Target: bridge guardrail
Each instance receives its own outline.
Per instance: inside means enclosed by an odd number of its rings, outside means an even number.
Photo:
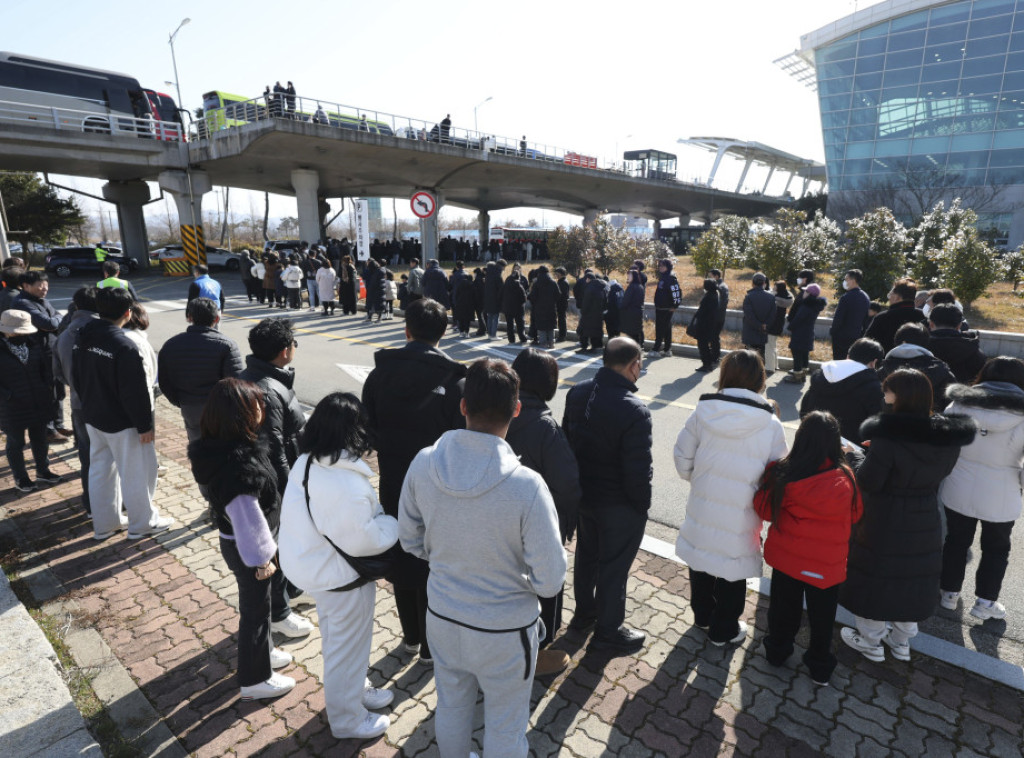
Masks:
[[[183,134],[181,127],[174,123],[155,120],[151,118],[139,118],[93,111],[69,109],[0,100],[0,123],[10,123],[46,126],[59,130],[86,133],[94,133],[173,141],[181,141]]]

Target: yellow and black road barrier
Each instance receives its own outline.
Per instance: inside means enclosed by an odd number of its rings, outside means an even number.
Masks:
[[[164,258],[160,260],[163,267],[163,276],[189,276],[191,268],[186,258],[182,257],[180,258]]]
[[[185,258],[190,265],[206,264],[206,249],[203,229],[201,226],[181,225],[180,229]]]

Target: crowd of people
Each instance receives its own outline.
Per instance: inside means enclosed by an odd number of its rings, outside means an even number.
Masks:
[[[295,395],[296,329],[289,318],[265,318],[248,331],[248,355],[218,329],[224,294],[199,266],[186,311],[189,326],[156,353],[145,338],[146,311],[116,275],[78,290],[65,317],[46,302],[46,275],[7,266],[0,319],[0,423],[18,489],[62,480],[49,470],[46,423],[58,420],[58,384],[70,387],[72,426],[82,466],[82,499],[98,541],[124,530],[136,540],[174,526],[154,505],[158,468],[154,442],[154,385],[181,412],[193,474],[219,534],[221,555],[239,587],[238,684],[242,699],[271,699],[292,690],[294,679],[278,672],[293,660],[270,636],[305,637],[315,626],[290,606],[304,592],[316,602],[322,640],[327,717],[335,737],[369,739],[386,733],[393,692],[368,680],[377,579],[392,585],[403,639],[397,653],[432,667],[437,689],[436,733],[442,756],[469,756],[477,696],[484,692],[484,753],[526,756],[531,680],[564,671],[569,656],[550,645],[563,634],[563,586],[569,562],[565,547],[575,538],[573,614],[564,630],[607,656],[641,651],[647,636],[627,624],[628,576],[644,535],[652,498],[654,437],[651,411],[636,394],[645,358],[671,350],[671,315],[682,299],[670,259],[658,265],[655,350],[645,355],[633,308],[647,282],[642,262],[630,269],[614,335],[605,341],[611,283],[588,271],[577,281],[582,350],[602,349],[599,371],[568,390],[561,424],[548,407],[559,385],[559,363],[543,348],[565,334],[566,272],[539,266],[529,276],[500,260],[470,273],[459,263],[450,279],[434,259],[423,270],[414,259],[403,278],[406,345],[378,351],[360,396],[331,392],[306,419]],[[1005,617],[999,598],[1024,485],[1024,361],[963,348],[973,339],[951,292],[934,291],[925,317],[912,280],[898,280],[889,296],[891,306],[866,323],[869,303],[854,269],[832,326],[834,358],[811,376],[793,445],[787,444],[777,405],[765,397],[767,340],[780,320],[802,329],[825,307],[812,272],[801,272],[796,293],[756,275],[743,303],[745,348],[718,357],[728,291],[718,271],[706,279],[695,325],[705,370],[718,367],[717,391],[701,396],[674,443],[675,468],[690,490],[675,552],[688,566],[694,622],[715,646],[743,643],[746,580],[773,568],[764,652],[771,665],[787,665],[806,605],[811,642],[802,659],[813,681],[826,687],[835,667],[834,624],[840,602],[857,617],[839,638],[871,661],[908,660],[918,622],[960,602],[969,551],[980,522],[981,556],[970,613],[981,620]],[[269,253],[250,267],[249,298],[279,307],[311,279],[326,315],[357,292],[354,264],[311,253],[284,263]],[[473,317],[492,338],[504,313],[509,343],[531,341],[522,315],[530,301],[532,341],[510,364],[486,357],[465,366],[441,350],[452,310],[460,336],[467,336]],[[388,315],[387,269],[372,260],[365,269],[368,318]],[[35,457],[36,481],[25,470],[25,434]],[[376,453],[378,489],[365,457]],[[793,374],[807,373],[807,347],[803,352]]]

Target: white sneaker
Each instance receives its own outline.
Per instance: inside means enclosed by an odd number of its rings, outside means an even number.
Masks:
[[[112,530],[104,532],[94,532],[93,539],[97,541],[103,541],[113,536],[118,532],[127,529],[127,519],[122,517],[119,525]]]
[[[242,701],[250,701],[256,699],[276,698],[285,694],[295,687],[295,679],[272,672],[270,679],[256,685],[244,686],[239,689]]]
[[[312,632],[314,625],[307,619],[296,613],[292,612],[289,616],[280,621],[271,621],[271,632],[276,632],[290,638],[297,638],[306,636]]]
[[[168,530],[175,523],[174,519],[168,516],[160,516],[153,524],[149,525],[146,529],[139,533],[129,531],[127,537],[132,540],[136,540]]]
[[[364,707],[370,710],[377,710],[385,707],[391,704],[394,699],[394,695],[393,691],[367,686],[364,689],[362,697],[362,703]]]
[[[940,591],[940,603],[941,607],[950,610],[955,610],[957,606],[960,595],[960,592],[948,591]]]
[[[272,649],[270,657],[272,669],[280,669],[290,664],[294,659],[292,654],[288,652],[275,647]]]
[[[982,620],[993,619],[1004,619],[1006,614],[1006,607],[997,601],[991,601],[978,598],[975,603],[970,612],[971,615]]]
[[[350,732],[338,732],[331,730],[333,736],[338,739],[361,739],[365,740],[382,736],[386,731],[390,725],[390,720],[388,716],[382,714],[368,713],[360,725]]]
[[[891,630],[883,637],[883,641],[890,649],[894,658],[903,661],[910,661],[911,657],[909,643],[898,644],[893,641]]]
[[[739,632],[731,639],[727,641],[731,644],[741,644],[746,637],[749,629],[747,624],[742,620],[738,622],[739,626]],[[727,643],[713,640],[710,640],[711,643],[717,647],[721,647]]]
[[[856,650],[869,660],[876,662],[884,662],[885,658],[884,648],[880,645],[872,645],[863,638],[856,629],[845,627],[841,631],[841,638],[848,646]]]
[[[648,352],[646,357],[651,358],[656,358],[661,356],[661,352],[653,349]]]

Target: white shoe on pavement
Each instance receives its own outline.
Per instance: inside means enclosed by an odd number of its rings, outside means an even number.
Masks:
[[[297,638],[306,636],[312,632],[314,625],[307,619],[296,613],[292,612],[284,619],[280,621],[271,621],[271,631],[292,638]]]
[[[276,647],[272,649],[270,656],[272,669],[280,669],[290,664],[294,659],[292,654]]]
[[[893,641],[892,636],[892,629],[883,637],[883,641],[890,649],[894,658],[903,661],[910,661],[911,658],[910,647],[908,643],[898,644]]]
[[[1004,619],[1006,614],[1006,607],[997,601],[991,601],[978,598],[975,603],[970,612],[971,615],[982,620],[993,619]]]
[[[849,627],[844,627],[841,631],[841,637],[845,644],[861,653],[866,659],[876,662],[883,662],[885,659],[884,649],[882,645],[872,645],[862,637],[857,630]]]
[[[738,633],[727,642],[731,644],[741,644],[746,637],[749,630],[748,625],[743,620],[738,621],[739,629]],[[708,640],[717,647],[722,647],[727,643],[713,640]]]
[[[156,521],[140,533],[137,533],[129,531],[127,535],[128,539],[135,540],[162,532],[167,530],[175,523],[174,519],[168,516],[159,516]]]
[[[394,695],[393,691],[377,688],[370,686],[365,686],[362,697],[362,703],[364,707],[370,710],[377,710],[385,707],[391,704],[394,699]]]
[[[120,524],[112,530],[100,533],[98,532],[94,533],[93,539],[97,541],[103,541],[113,536],[118,532],[125,530],[127,527],[127,519],[122,519]]]
[[[349,732],[342,733],[331,730],[334,737],[338,739],[361,739],[365,740],[382,736],[386,731],[390,725],[390,720],[388,716],[382,714],[368,713],[362,723],[357,727]]]
[[[271,677],[264,682],[254,685],[240,687],[240,694],[242,701],[248,701],[259,699],[275,698],[285,694],[293,689],[295,685],[295,679],[272,672]]]
[[[940,603],[941,607],[950,610],[955,610],[957,606],[960,594],[959,592],[949,591],[940,591]]]

